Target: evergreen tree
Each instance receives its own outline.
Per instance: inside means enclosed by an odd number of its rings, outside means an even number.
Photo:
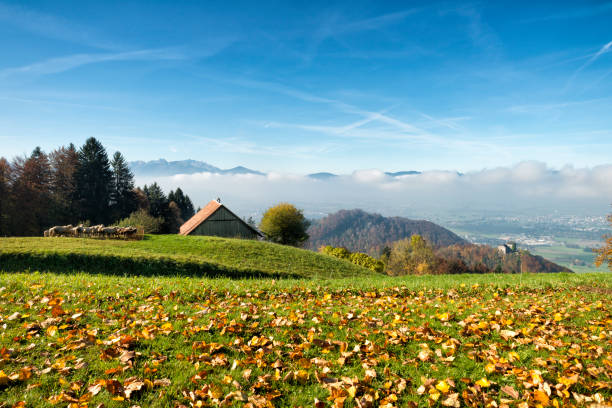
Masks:
[[[180,227],[184,222],[180,215],[180,209],[174,201],[170,201],[168,205],[167,209],[165,213],[164,222],[163,228],[165,232],[174,234],[179,232]]]
[[[9,222],[12,209],[13,199],[11,191],[11,187],[12,169],[8,161],[4,157],[0,157],[0,236],[5,236],[10,235]]]
[[[112,173],[106,151],[102,144],[91,136],[85,143],[78,152],[79,164],[76,173],[76,195],[80,209],[80,215],[82,220],[88,220],[95,224],[108,222],[111,216],[110,211],[110,206],[112,182]]]
[[[49,154],[51,170],[51,191],[52,201],[50,210],[53,224],[73,224],[78,221],[77,204],[75,200],[76,190],[76,181],[75,176],[79,161],[78,152],[72,143],[67,147],[60,147]]]
[[[152,185],[148,186],[144,185],[144,191],[147,197],[149,205],[149,213],[154,217],[164,217],[166,211],[169,204],[168,199],[159,185],[155,181]]]
[[[180,216],[183,220],[187,220],[192,217],[195,213],[192,201],[191,200],[188,195],[184,194],[180,188],[177,188],[175,192],[171,191],[168,196],[168,201],[174,201],[180,210]]]
[[[137,198],[134,189],[134,177],[126,161],[121,153],[116,151],[112,159],[111,164],[113,173],[111,199],[113,210],[113,219],[122,219],[128,216],[137,209],[138,205]]]

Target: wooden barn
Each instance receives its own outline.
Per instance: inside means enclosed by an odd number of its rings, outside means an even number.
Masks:
[[[243,220],[218,201],[211,201],[180,227],[179,235],[196,235],[215,236],[232,238],[255,239],[264,237],[259,231],[248,224]]]

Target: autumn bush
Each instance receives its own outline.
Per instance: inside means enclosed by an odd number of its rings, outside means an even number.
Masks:
[[[327,245],[319,248],[319,252],[341,259],[347,260],[356,265],[358,265],[378,273],[384,273],[384,264],[382,261],[363,253],[352,253],[345,248],[341,247],[334,247]]]
[[[155,234],[161,232],[164,221],[163,217],[155,217],[151,215],[145,209],[141,209],[134,212],[127,217],[117,222],[116,225],[120,227],[137,226],[144,227],[144,234]]]
[[[323,246],[319,248],[319,252],[323,253],[324,254],[332,256],[337,258],[349,260],[352,253],[345,248],[343,247],[335,247],[328,245],[327,246]]]

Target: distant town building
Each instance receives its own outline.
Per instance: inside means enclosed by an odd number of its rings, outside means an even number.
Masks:
[[[236,215],[226,207],[218,199],[211,201],[180,227],[179,235],[196,235],[215,236],[231,238],[256,239],[263,238],[263,234]]]
[[[504,255],[505,255],[518,252],[516,243],[514,242],[509,242],[498,246],[498,251]]]

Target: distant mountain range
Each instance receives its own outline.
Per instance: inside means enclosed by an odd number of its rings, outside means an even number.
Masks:
[[[382,215],[369,213],[359,209],[352,210],[341,210],[315,222],[308,231],[310,237],[307,243],[307,248],[316,250],[322,245],[342,246],[353,252],[365,252],[374,255],[378,255],[386,245],[390,245],[392,242],[406,238],[416,234],[420,235],[428,242],[437,247],[443,247],[458,244],[466,244],[467,242],[451,231],[431,222],[422,220],[413,220],[401,217],[383,217]]]
[[[266,173],[240,166],[229,169],[222,169],[202,161],[192,160],[168,161],[163,159],[148,161],[134,161],[129,163],[130,168],[136,176],[147,177],[156,176],[160,177],[181,174],[193,174],[206,172],[220,174],[246,174],[265,175]],[[339,177],[339,175],[327,172],[320,172],[318,173],[308,174],[307,177],[320,180],[327,180]],[[396,177],[420,174],[418,171],[401,171],[397,172],[386,172],[387,176]]]
[[[221,174],[251,174],[264,175],[264,173],[241,166],[236,167],[229,169],[222,169],[202,161],[192,160],[168,161],[164,159],[149,161],[135,161],[129,163],[130,168],[136,176],[171,176],[179,174],[191,174],[207,172]]]

